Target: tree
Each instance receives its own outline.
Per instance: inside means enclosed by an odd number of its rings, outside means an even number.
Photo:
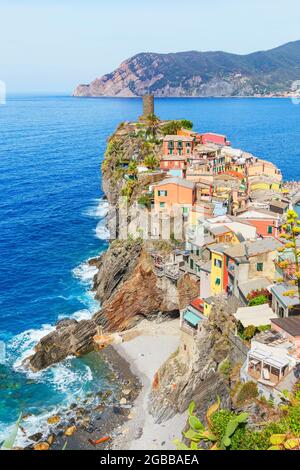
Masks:
[[[158,117],[154,114],[151,114],[146,117],[145,122],[147,126],[147,131],[153,138],[153,140],[156,136],[157,131],[160,121]]]
[[[158,160],[154,154],[150,154],[145,157],[144,162],[143,162],[146,167],[152,170],[153,170],[158,167],[159,162],[158,161]]]
[[[176,135],[178,131],[179,130],[183,128],[190,130],[193,128],[193,124],[191,121],[184,119],[176,121],[175,120],[168,122],[163,126],[162,130],[165,136],[166,135]]]
[[[135,176],[137,173],[137,165],[136,161],[132,160],[129,164],[128,167],[128,171],[127,169],[128,174]]]
[[[180,122],[182,128],[184,128],[190,130],[193,128],[193,122],[189,120],[184,119],[183,118]]]
[[[300,302],[300,251],[297,247],[297,237],[300,232],[300,221],[297,213],[293,210],[289,210],[287,213],[287,217],[286,224],[281,227],[285,230],[285,233],[281,234],[280,237],[286,240],[285,245],[277,250],[283,254],[283,260],[278,263],[283,272],[287,275],[288,280],[287,282],[292,286],[296,286],[296,291],[293,289],[287,291],[282,295],[293,297],[297,294]]]

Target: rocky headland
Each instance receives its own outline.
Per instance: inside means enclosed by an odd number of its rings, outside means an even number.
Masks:
[[[59,321],[54,331],[42,338],[35,348],[35,352],[29,359],[29,366],[35,371],[43,369],[64,359],[70,355],[79,356],[91,352],[95,347],[93,339],[100,327],[106,332],[120,332],[134,326],[143,318],[153,319],[158,315],[165,317],[179,316],[179,311],[190,303],[198,294],[199,287],[197,282],[186,273],[177,280],[156,276],[153,259],[149,254],[153,249],[163,257],[167,257],[172,249],[172,242],[144,241],[139,238],[129,238],[125,240],[119,239],[112,240],[107,251],[98,258],[89,261],[99,270],[95,276],[93,290],[97,299],[101,302],[101,309],[89,320],[78,321],[71,319]],[[145,145],[144,137],[140,132],[140,124],[123,123],[109,139],[104,161],[102,167],[103,187],[109,206],[107,221],[110,231],[118,233],[122,228],[116,221],[115,215],[119,208],[121,192],[125,190],[123,176],[127,171],[122,164],[131,160],[133,154],[138,160],[143,161],[145,152],[149,152],[149,145]],[[128,220],[133,226],[137,217],[136,203],[143,189],[148,186],[150,177],[147,173],[126,188],[131,190],[127,197],[129,204]],[[152,144],[151,151],[158,156],[159,144]]]
[[[294,92],[293,87],[293,82],[299,79],[300,65],[299,58],[300,40],[280,46],[272,50],[255,52],[247,55],[232,54],[220,51],[208,52],[191,51],[176,53],[161,54],[148,52],[138,54],[126,60],[114,71],[94,80],[89,84],[78,85],[72,95],[79,97],[99,97],[103,96],[120,97],[130,97],[141,96],[147,93],[160,97],[191,97],[254,96],[284,96]]]

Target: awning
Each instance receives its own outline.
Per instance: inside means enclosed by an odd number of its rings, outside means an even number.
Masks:
[[[201,320],[201,318],[197,316],[197,315],[190,311],[186,311],[183,316],[184,320],[185,320],[189,323],[194,326],[197,326]]]

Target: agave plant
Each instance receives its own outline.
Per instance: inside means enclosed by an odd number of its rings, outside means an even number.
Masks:
[[[7,439],[3,442],[1,446],[1,450],[12,450],[14,446],[14,445],[17,435],[20,423],[22,417],[22,413],[20,413],[19,417],[12,430],[10,434]]]
[[[212,433],[212,416],[220,409],[220,400],[217,396],[217,402],[209,407],[206,414],[207,427],[205,427],[201,421],[194,415],[195,403],[191,402],[188,409],[188,414],[189,416],[188,421],[190,427],[188,431],[183,433],[184,437],[190,441],[190,447],[178,440],[175,440],[174,443],[178,450],[203,450],[204,448],[210,450],[225,450],[231,446],[231,438],[239,426],[241,424],[246,422],[248,418],[248,413],[242,413],[237,415],[228,422],[225,432],[220,443],[218,443],[218,438]],[[205,447],[200,445],[206,443]],[[208,447],[209,443],[211,443],[210,447]]]
[[[270,443],[271,445],[268,450],[300,450],[300,438],[295,437],[290,434],[273,434],[270,438]]]

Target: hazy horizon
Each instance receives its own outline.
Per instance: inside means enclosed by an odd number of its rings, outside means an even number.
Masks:
[[[184,6],[177,0],[154,1],[141,3],[136,0],[113,0],[108,4],[94,0],[44,0],[42,5],[38,0],[0,0],[1,16],[0,43],[2,47],[0,57],[0,79],[6,83],[8,94],[31,93],[47,93],[70,94],[79,83],[88,83],[97,77],[113,71],[126,59],[141,52],[154,52],[161,53],[191,51],[189,50],[206,51],[220,50],[242,55],[262,50],[267,50],[300,39],[298,20],[300,9],[300,4],[295,0],[263,0],[246,0],[242,2],[235,0],[213,0],[208,4],[203,0],[186,0]]]

